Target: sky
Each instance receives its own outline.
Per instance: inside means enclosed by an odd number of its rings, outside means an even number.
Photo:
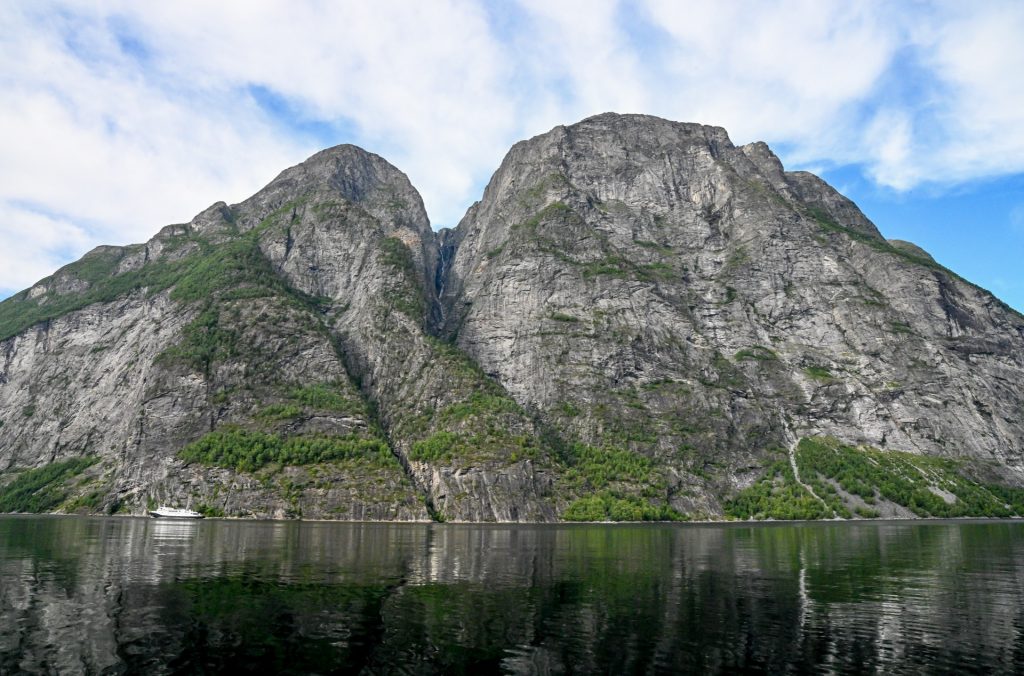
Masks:
[[[173,2],[4,0],[0,8],[0,298],[27,287],[97,245],[145,241],[165,224],[185,222],[215,201],[239,202],[283,170],[325,147],[351,142],[381,155],[407,173],[423,197],[434,228],[456,225],[514,142],[601,112],[641,113],[726,127],[734,144],[766,140],[789,168],[814,171],[855,201],[887,237],[912,240],[933,254],[938,261],[1024,311],[1024,2],[767,0],[751,1],[616,0],[238,1],[177,0]]]

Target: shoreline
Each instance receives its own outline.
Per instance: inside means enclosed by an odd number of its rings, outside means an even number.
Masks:
[[[684,521],[556,521],[552,522],[512,521],[456,521],[402,520],[348,520],[326,519],[263,519],[243,517],[205,517],[201,519],[157,519],[147,515],[115,514],[73,514],[54,512],[36,513],[12,512],[0,514],[0,518],[11,517],[35,517],[117,519],[135,519],[166,523],[197,523],[206,521],[240,523],[283,523],[393,525],[466,526],[506,527],[511,526],[542,527],[625,526],[675,526],[679,527],[724,526],[770,526],[831,524],[908,524],[921,523],[925,524],[970,522],[1003,523],[1024,522],[1023,516],[1000,517],[934,517],[855,519],[823,519],[783,520],[765,519],[761,520],[715,519]]]

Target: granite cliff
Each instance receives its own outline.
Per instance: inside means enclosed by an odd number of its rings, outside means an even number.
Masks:
[[[186,224],[167,226],[146,244],[100,248],[0,304],[0,511],[144,512],[154,502],[191,504],[215,515],[341,519],[519,521],[741,517],[1008,514],[1024,511],[1018,488],[1024,480],[1024,317],[905,242],[887,241],[855,205],[811,173],[787,171],[764,143],[735,147],[722,128],[610,113],[514,145],[478,201],[455,229],[433,233],[417,191],[397,168],[358,147],[341,146],[318,153],[239,205],[215,204]]]

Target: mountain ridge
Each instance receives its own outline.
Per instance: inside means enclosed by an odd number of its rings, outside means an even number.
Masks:
[[[379,156],[347,144],[329,148],[282,172],[258,193],[234,206],[216,202],[186,224],[166,226],[146,244],[99,248],[0,304],[0,340],[5,356],[0,392],[0,469],[10,485],[29,470],[88,455],[99,460],[61,483],[67,497],[54,508],[138,512],[154,501],[194,502],[213,514],[350,519],[548,521],[563,518],[697,518],[737,513],[738,496],[757,488],[767,472],[799,494],[799,483],[771,463],[799,438],[835,438],[839,457],[861,444],[957,459],[976,482],[1024,483],[1021,375],[1024,316],[944,268],[914,245],[887,241],[854,204],[812,174],[787,171],[763,142],[734,147],[724,129],[645,116],[602,114],[514,144],[485,190],[456,228],[435,233],[408,177]],[[841,509],[872,509],[840,486]]]

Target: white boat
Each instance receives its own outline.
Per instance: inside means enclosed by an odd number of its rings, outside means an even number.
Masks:
[[[203,515],[198,512],[188,509],[174,508],[161,506],[156,509],[148,511],[151,517],[158,518],[183,519],[202,519]]]

